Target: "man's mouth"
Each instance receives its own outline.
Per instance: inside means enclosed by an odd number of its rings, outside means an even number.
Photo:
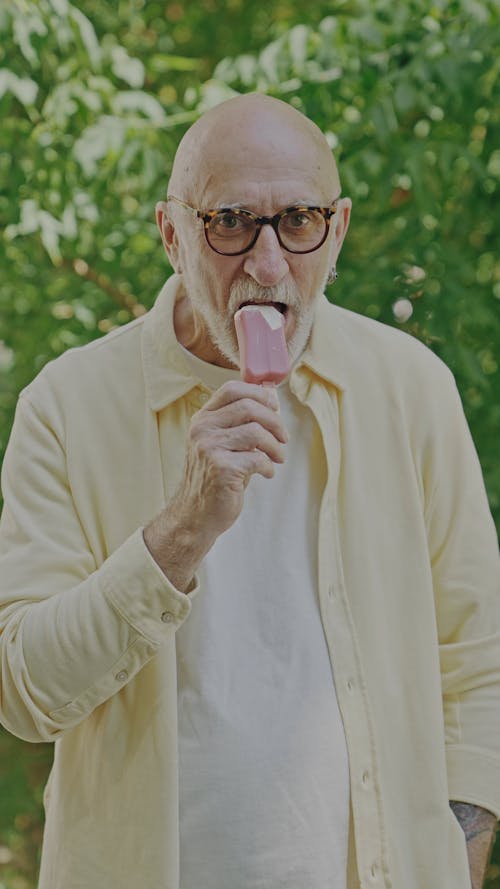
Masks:
[[[239,306],[239,310],[240,309],[246,306],[251,306],[268,305],[278,310],[281,314],[286,315],[288,309],[288,305],[282,302],[278,302],[254,301],[245,301]]]

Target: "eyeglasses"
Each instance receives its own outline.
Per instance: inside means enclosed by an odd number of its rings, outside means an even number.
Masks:
[[[203,211],[195,208],[173,195],[167,195],[167,201],[173,201],[179,204],[203,221],[206,241],[213,251],[221,255],[236,256],[251,250],[258,238],[263,225],[271,225],[275,232],[280,246],[291,253],[304,254],[317,250],[327,239],[331,217],[336,213],[339,196],[327,207],[298,205],[285,208],[273,216],[259,216],[249,210],[227,207],[214,210]]]

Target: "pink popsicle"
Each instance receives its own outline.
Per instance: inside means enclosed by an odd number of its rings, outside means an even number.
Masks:
[[[277,309],[270,305],[246,305],[236,312],[234,319],[240,353],[241,376],[245,381],[259,384],[266,382],[278,384],[287,377],[290,371],[290,363],[284,331],[284,317]]]

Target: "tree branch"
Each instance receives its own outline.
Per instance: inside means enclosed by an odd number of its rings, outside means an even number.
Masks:
[[[95,284],[109,296],[110,296],[119,307],[128,310],[133,316],[138,317],[146,313],[146,307],[132,296],[116,286],[109,277],[93,268],[82,258],[77,258],[73,260],[64,259],[61,264],[64,267],[68,268],[77,275]]]

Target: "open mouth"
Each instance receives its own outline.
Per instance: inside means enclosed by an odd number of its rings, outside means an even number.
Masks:
[[[280,302],[257,302],[247,301],[240,305],[240,309],[246,306],[251,306],[268,305],[278,310],[281,314],[285,315],[288,308],[287,304]]]

